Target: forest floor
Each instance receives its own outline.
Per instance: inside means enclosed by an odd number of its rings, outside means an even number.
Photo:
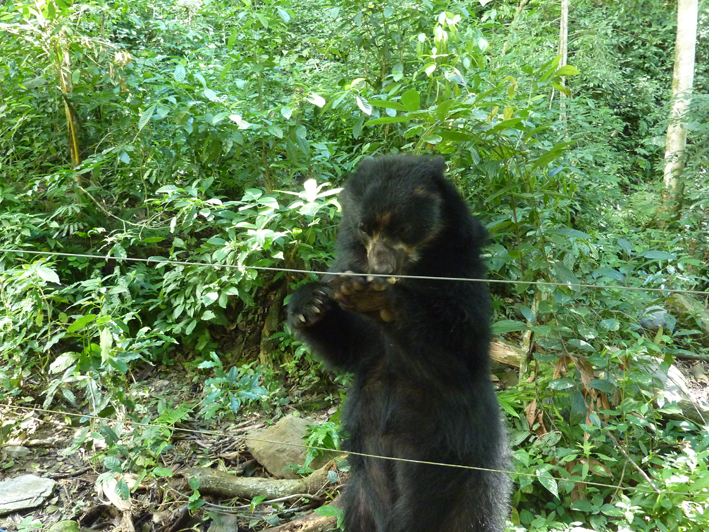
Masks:
[[[268,472],[253,459],[245,444],[245,434],[269,425],[277,418],[300,407],[296,402],[274,414],[261,411],[242,409],[237,420],[196,422],[191,418],[175,425],[169,447],[155,459],[153,446],[160,443],[159,434],[143,428],[139,441],[131,437],[134,428],[127,420],[122,430],[123,453],[109,452],[123,462],[129,457],[138,470],[142,465],[150,470],[156,466],[170,469],[174,476],[140,479],[134,474],[123,475],[131,490],[129,507],[110,491],[112,487],[98,483],[108,449],[99,433],[100,425],[109,425],[115,431],[119,430],[120,423],[113,418],[94,419],[90,426],[97,436],[92,445],[85,444],[70,452],[75,437],[90,420],[60,411],[73,411],[65,404],[46,410],[0,405],[0,417],[4,424],[15,427],[0,449],[0,531],[28,530],[26,517],[46,530],[60,521],[75,520],[82,529],[113,529],[119,525],[124,529],[169,531],[194,527],[204,530],[210,528],[209,512],[233,513],[237,518],[240,531],[260,530],[269,526],[264,518],[273,523],[279,513],[268,504],[250,510],[251,499],[221,500],[202,494],[203,510],[194,513],[186,511],[193,491],[181,473],[193,467],[214,467],[243,476],[269,478]],[[185,372],[174,367],[168,372],[156,372],[133,387],[134,397],[140,397],[143,403],[137,405],[136,411],[155,411],[158,398],[169,397],[172,405],[199,404],[202,390],[185,380]],[[2,483],[23,475],[31,475],[56,480],[56,487],[40,507],[2,515]],[[284,521],[312,508],[296,498],[279,506]],[[329,415],[326,409],[321,412],[308,412],[309,418],[325,421]],[[311,404],[316,397],[303,397],[301,401]],[[131,525],[126,526],[126,512],[129,508]]]
[[[104,459],[108,450],[102,437],[97,436],[92,445],[82,445],[72,452],[68,452],[78,432],[89,422],[86,418],[61,412],[61,406],[46,410],[0,405],[0,419],[14,428],[0,450],[2,469],[0,473],[0,494],[2,482],[29,474],[55,480],[57,485],[41,506],[0,516],[0,528],[8,531],[27,530],[41,526],[46,529],[62,521],[73,520],[83,529],[115,529],[150,531],[170,531],[188,528],[216,531],[212,518],[217,513],[232,515],[242,531],[263,530],[278,521],[282,523],[312,511],[313,501],[296,498],[278,506],[264,505],[252,508],[250,499],[221,499],[202,494],[205,505],[197,512],[186,511],[193,491],[181,473],[193,467],[215,467],[245,477],[270,478],[268,474],[245,447],[245,435],[250,431],[268,426],[278,417],[299,409],[299,402],[294,402],[275,415],[245,410],[236,420],[214,422],[209,425],[188,420],[174,426],[170,446],[155,459],[153,446],[161,441],[158,434],[142,429],[140,439],[130,438],[133,428],[128,422],[123,428],[122,454],[113,452],[122,463],[129,457],[137,470],[141,465],[149,469],[157,466],[170,469],[174,476],[141,479],[131,473],[123,476],[131,489],[130,504],[120,500],[109,486],[97,482],[104,467]],[[185,373],[174,366],[168,371],[155,372],[133,387],[134,396],[142,398],[135,411],[155,411],[155,402],[169,396],[172,405],[199,403],[201,390],[191,382],[185,382]],[[709,400],[709,362],[677,361],[676,365],[686,380],[694,401],[706,404]],[[116,431],[120,424],[108,419],[93,419],[91,430],[98,434],[101,425],[109,425]],[[333,408],[307,413],[313,419],[326,420],[332,412]],[[302,402],[317,402],[318,397],[302,397]]]

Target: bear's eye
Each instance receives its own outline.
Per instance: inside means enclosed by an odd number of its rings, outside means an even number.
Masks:
[[[361,223],[359,226],[359,233],[364,236],[365,235],[367,235],[367,232],[366,227],[364,223]]]
[[[388,231],[388,237],[392,238],[401,242],[408,242],[412,239],[411,232],[407,227],[398,226],[393,228]]]

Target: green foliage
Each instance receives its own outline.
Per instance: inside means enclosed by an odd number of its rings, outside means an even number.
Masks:
[[[308,467],[314,458],[323,453],[323,448],[333,450],[340,450],[341,436],[340,437],[341,427],[332,420],[319,425],[311,426],[311,431],[307,438],[306,442],[309,447],[306,456],[304,467]],[[313,448],[318,447],[318,449]]]
[[[329,505],[325,505],[316,509],[314,512],[319,515],[324,516],[337,516],[337,526],[338,530],[344,530],[344,513],[343,509],[339,508]]]
[[[208,420],[221,410],[230,411],[232,415],[237,415],[242,404],[249,404],[259,400],[263,401],[267,395],[266,389],[260,386],[261,375],[259,371],[255,371],[246,366],[239,367],[233,366],[226,373],[217,354],[211,353],[211,360],[207,360],[197,365],[198,369],[205,369],[214,368],[217,377],[205,380],[205,397],[199,412],[200,417]]]

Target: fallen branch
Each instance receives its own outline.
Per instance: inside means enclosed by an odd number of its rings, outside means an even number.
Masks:
[[[490,356],[493,361],[499,363],[512,367],[519,368],[522,360],[525,355],[525,350],[522,348],[513,344],[499,340],[492,340],[490,348]]]
[[[181,474],[188,479],[196,477],[199,481],[199,491],[226,498],[238,497],[251,499],[255,497],[264,497],[268,499],[273,499],[285,497],[295,494],[316,494],[329,483],[327,476],[329,470],[334,463],[330,462],[305,478],[293,479],[243,478],[217,470],[205,468],[189,468]]]

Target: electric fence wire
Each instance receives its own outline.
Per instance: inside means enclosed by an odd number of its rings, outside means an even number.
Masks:
[[[155,264],[157,268],[164,265],[197,266],[243,270],[250,270],[322,275],[353,276],[359,276],[363,274],[352,272],[333,272],[288,268],[227,264],[173,260],[160,257],[141,258],[131,257],[119,257],[103,255],[8,249],[0,248],[0,253],[30,254],[44,256],[84,258],[93,259],[138,262],[149,264]],[[647,287],[641,286],[603,285],[580,283],[499,279],[468,278],[390,274],[365,274],[369,277],[378,277],[402,279],[412,279],[442,281],[469,282],[478,282],[502,284],[514,284],[559,287],[613,290],[641,291],[668,294],[689,294],[707,296],[709,291]]]

